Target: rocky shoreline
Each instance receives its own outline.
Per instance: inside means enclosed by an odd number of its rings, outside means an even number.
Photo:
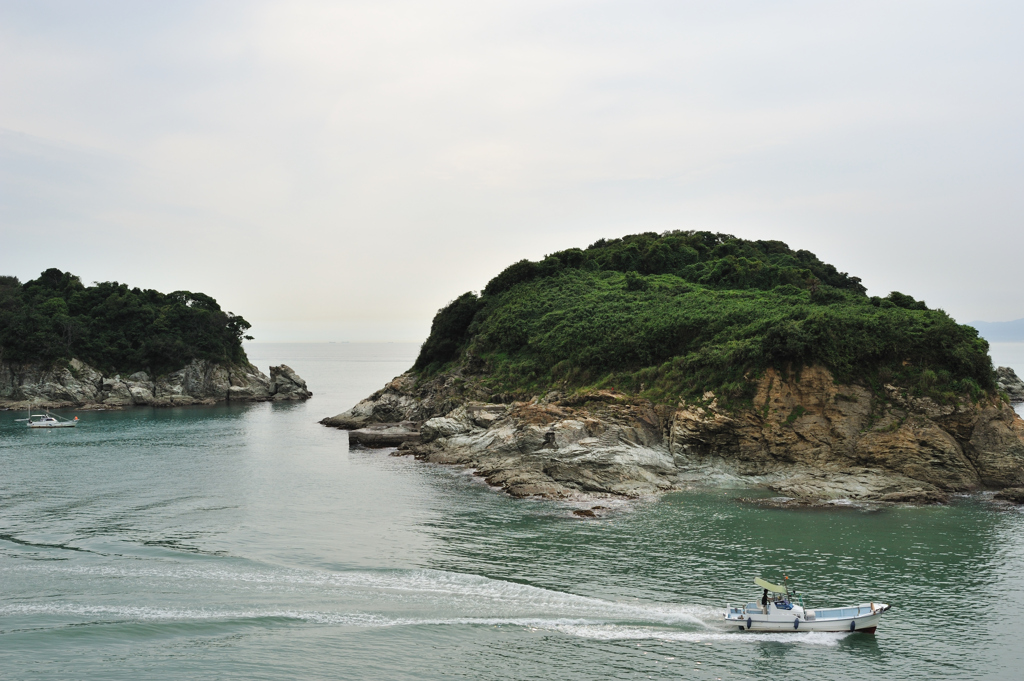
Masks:
[[[0,409],[57,408],[106,409],[134,406],[170,407],[233,401],[246,402],[304,400],[312,396],[305,383],[288,365],[271,367],[269,377],[250,363],[230,365],[195,359],[183,369],[154,378],[143,372],[137,372],[125,377],[118,374],[108,376],[75,358],[65,364],[49,367],[36,364],[19,364],[0,361]]]
[[[903,389],[887,384],[879,395],[862,386],[836,384],[828,370],[818,366],[787,374],[771,370],[759,380],[752,407],[738,412],[721,408],[714,394],[670,407],[614,391],[564,394],[558,391],[526,401],[508,401],[490,394],[471,376],[454,373],[419,382],[414,374],[403,374],[347,412],[320,422],[349,431],[350,441],[369,447],[391,447],[423,461],[464,466],[511,495],[585,501],[613,497],[636,497],[705,484],[767,487],[795,505],[828,505],[839,501],[883,503],[936,503],[946,501],[950,493],[1024,487],[1024,421],[998,396],[975,402],[963,397],[946,404],[911,396]],[[1010,393],[1015,374],[1000,370],[1000,390]]]

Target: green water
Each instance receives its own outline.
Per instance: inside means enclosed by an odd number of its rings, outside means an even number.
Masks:
[[[13,421],[19,415],[0,412],[0,679],[336,678],[341,679],[734,679],[779,678],[842,679],[1016,678],[1024,667],[1021,616],[1024,592],[1024,512],[997,508],[981,497],[964,497],[947,506],[801,512],[750,507],[737,502],[738,489],[687,492],[616,506],[604,520],[575,520],[568,505],[507,499],[458,469],[427,465],[379,451],[348,450],[344,433],[316,425],[317,419],[343,410],[410,365],[415,345],[253,345],[249,354],[261,366],[285,361],[307,379],[316,397],[304,404],[85,413],[80,428],[31,433]],[[875,600],[892,604],[876,634],[743,634],[717,627],[720,608],[755,597],[750,579],[790,575],[812,605]]]

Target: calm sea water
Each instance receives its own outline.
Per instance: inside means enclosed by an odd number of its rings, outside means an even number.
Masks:
[[[1018,678],[1024,666],[1024,512],[995,509],[981,497],[964,497],[949,506],[803,512],[762,509],[739,504],[737,490],[689,492],[618,506],[607,519],[575,520],[564,503],[509,500],[454,468],[427,465],[379,451],[348,450],[345,433],[317,425],[318,418],[340,412],[410,365],[417,347],[398,344],[257,345],[248,349],[258,366],[285,361],[306,378],[316,397],[306,403],[88,413],[77,430],[27,432],[9,411],[0,413],[0,677],[7,679],[450,679],[911,679]],[[715,627],[719,608],[756,596],[750,580],[758,574],[795,579],[812,604],[882,600],[893,604],[876,636],[857,634],[742,634]]]

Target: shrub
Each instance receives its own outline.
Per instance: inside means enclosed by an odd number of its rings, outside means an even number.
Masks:
[[[645,278],[635,271],[630,271],[625,274],[625,287],[627,291],[641,291],[646,290],[649,286]]]

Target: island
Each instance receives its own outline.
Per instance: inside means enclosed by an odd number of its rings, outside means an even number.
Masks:
[[[985,340],[972,328],[904,293],[868,297],[860,279],[778,241],[752,241],[700,230],[631,235],[512,264],[477,293],[463,293],[438,312],[413,367],[346,412],[320,422],[349,431],[351,441],[368,446],[390,446],[424,461],[465,466],[513,496],[576,499],[640,496],[705,483],[771,487],[778,503],[941,502],[951,493],[1024,487],[1024,426],[1004,388],[1020,379],[994,370]]]
[[[202,293],[178,291],[167,294],[108,281],[85,287],[78,276],[50,268],[37,279],[21,284],[16,277],[0,276],[0,409],[23,409],[32,407],[121,408],[128,406],[180,406],[231,401],[307,400],[311,395],[304,381],[287,365],[271,367],[269,378],[249,362],[242,344],[250,325],[244,318],[222,310],[215,299]]]

